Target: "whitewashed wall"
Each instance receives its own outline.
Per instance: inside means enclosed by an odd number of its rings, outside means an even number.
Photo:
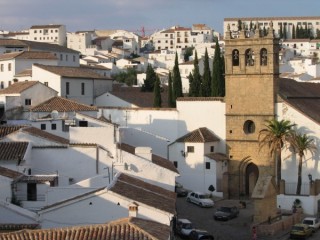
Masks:
[[[301,206],[303,209],[303,213],[309,215],[316,215],[318,211],[318,203],[320,200],[320,195],[316,196],[303,196],[289,195],[285,195],[281,194],[277,196],[277,203],[281,208],[282,209],[288,210],[292,210],[293,202],[297,199],[299,199],[301,202]]]
[[[12,197],[11,190],[11,183],[13,180],[13,179],[3,176],[0,175],[0,186],[1,192],[0,197],[0,201],[8,202],[10,203]]]
[[[136,107],[134,104],[130,103],[119,98],[108,92],[96,97],[95,100],[95,105],[101,107]],[[105,116],[107,116],[106,114]]]
[[[0,201],[0,213],[1,211],[0,218],[0,224],[16,223],[25,224],[37,224],[37,214],[17,206],[12,204],[8,204],[7,202]]]
[[[61,95],[61,77],[57,75],[42,69],[34,65],[32,67],[32,80],[36,81],[40,81],[42,83],[48,82],[48,86],[51,88],[52,88],[58,92],[58,96],[62,96],[65,97],[65,95]]]

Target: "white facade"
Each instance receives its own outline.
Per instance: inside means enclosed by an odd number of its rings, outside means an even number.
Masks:
[[[66,32],[66,26],[64,25],[56,25],[50,24],[52,25],[38,25],[32,26],[29,30],[29,37],[31,41],[35,41],[42,42],[57,44],[63,46],[67,46],[66,41],[67,37]]]

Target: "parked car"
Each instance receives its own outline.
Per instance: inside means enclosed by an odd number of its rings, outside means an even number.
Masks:
[[[186,197],[188,195],[188,191],[183,187],[183,185],[177,182],[175,184],[175,192],[176,192],[178,197]]]
[[[191,231],[189,237],[190,240],[214,240],[214,237],[205,230],[197,229],[195,229]]]
[[[320,225],[319,219],[315,217],[307,217],[303,219],[302,223],[308,225],[311,229],[312,227],[313,232],[314,232],[319,229]]]
[[[187,219],[178,219],[176,223],[176,231],[177,235],[178,235],[182,237],[188,237],[193,229],[193,224]]]
[[[214,205],[214,201],[207,196],[206,194],[198,192],[189,192],[188,196],[187,197],[187,201],[190,202],[194,203],[200,206],[201,207],[213,207]]]
[[[233,206],[234,207],[219,207],[214,214],[214,219],[217,220],[224,220],[226,221],[236,217],[239,215],[239,209],[237,207]]]
[[[312,228],[311,228],[306,224],[299,223],[292,226],[290,233],[290,239],[304,239],[312,235],[313,231]]]

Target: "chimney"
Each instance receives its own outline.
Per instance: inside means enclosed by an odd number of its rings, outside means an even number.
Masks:
[[[138,215],[138,204],[134,203],[133,203],[129,205],[129,217],[137,217]]]
[[[152,148],[148,147],[136,147],[135,150],[135,155],[142,157],[151,161],[152,159]]]

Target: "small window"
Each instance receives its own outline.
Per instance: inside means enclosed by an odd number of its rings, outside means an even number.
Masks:
[[[243,129],[246,134],[251,134],[255,132],[255,125],[253,121],[249,120],[247,120],[244,124]]]
[[[84,95],[85,95],[85,83],[81,83],[81,94]]]
[[[232,62],[233,66],[239,66],[239,51],[236,49],[235,48],[232,52]]]
[[[46,124],[41,124],[41,130],[46,130]]]
[[[26,106],[30,106],[31,104],[31,99],[25,99],[25,104]]]
[[[193,152],[194,152],[194,146],[187,146],[187,151],[188,153]]]
[[[57,127],[55,123],[51,124],[51,130],[56,130]]]
[[[9,63],[8,66],[8,71],[11,71],[11,63]]]
[[[1,64],[0,67],[0,71],[3,72],[4,70],[4,64]]]
[[[76,58],[73,54],[73,62],[75,62]]]
[[[210,162],[206,162],[206,169],[210,169]]]
[[[178,168],[178,163],[179,162],[175,161],[173,163],[176,168]]]
[[[4,87],[4,81],[1,81],[1,83],[0,88],[3,89]]]
[[[60,59],[62,62],[63,58],[63,54],[60,54]]]
[[[69,95],[70,93],[70,83],[68,82],[66,82],[66,95]]]
[[[214,152],[214,146],[210,146],[210,152]]]
[[[44,82],[44,85],[47,86],[48,86],[48,82]]]

